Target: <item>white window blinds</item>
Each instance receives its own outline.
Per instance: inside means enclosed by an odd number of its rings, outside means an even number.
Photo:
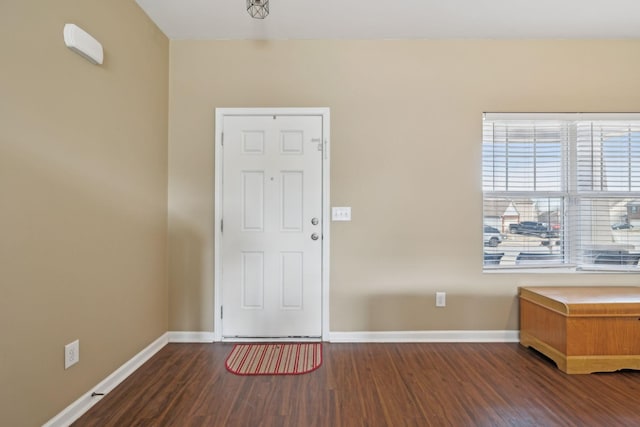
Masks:
[[[640,191],[640,122],[591,121],[576,123],[577,133],[576,141],[577,151],[578,189],[582,191],[617,192],[625,192]]]
[[[637,271],[640,254],[640,115],[590,114],[486,114],[483,130],[482,166],[485,268],[516,268],[569,267],[577,269],[622,270]],[[491,234],[497,232],[500,238],[491,239]]]
[[[566,124],[555,121],[502,121],[500,122],[485,122],[484,130],[483,159],[483,187],[485,191],[531,192],[552,191],[561,191],[565,181],[564,176],[564,164],[568,137]]]

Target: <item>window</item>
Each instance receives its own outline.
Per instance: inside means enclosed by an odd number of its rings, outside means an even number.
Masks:
[[[640,271],[638,264],[640,257],[640,114],[486,114],[484,119],[482,156],[483,190],[484,270],[512,268],[569,268],[573,270]],[[499,231],[492,241],[487,239],[487,226]]]

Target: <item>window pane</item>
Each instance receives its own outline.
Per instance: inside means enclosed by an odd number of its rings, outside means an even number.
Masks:
[[[530,122],[508,121],[510,122],[491,122],[485,123],[483,135],[483,190],[488,191],[561,191],[565,181],[563,175],[567,134],[567,127],[560,122],[552,121]]]
[[[640,199],[624,198],[584,198],[579,201],[579,218],[577,224],[580,245],[579,246],[580,260],[582,264],[587,265],[637,267],[640,256],[640,229]]]
[[[580,122],[577,126],[577,147],[578,189],[582,191],[640,191],[640,123],[632,122]]]
[[[503,198],[485,197],[483,205],[484,219],[483,230],[484,266],[556,266],[565,263],[563,239],[564,234],[564,200],[560,198]]]

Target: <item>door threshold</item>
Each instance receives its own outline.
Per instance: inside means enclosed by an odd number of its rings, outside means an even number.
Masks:
[[[321,342],[322,340],[321,336],[315,337],[302,336],[298,337],[294,336],[282,337],[248,337],[232,336],[228,337],[222,336],[222,342]]]

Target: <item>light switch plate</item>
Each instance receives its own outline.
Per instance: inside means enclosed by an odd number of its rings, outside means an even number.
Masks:
[[[332,220],[335,221],[351,221],[351,207],[333,207],[332,210]]]

